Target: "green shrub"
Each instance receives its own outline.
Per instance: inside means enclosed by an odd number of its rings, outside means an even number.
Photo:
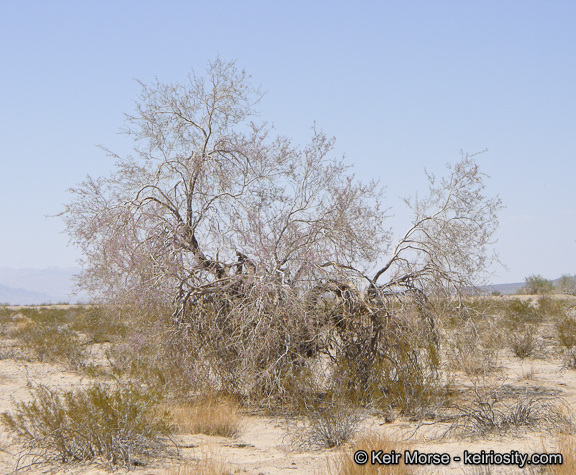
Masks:
[[[525,284],[521,291],[519,292],[532,295],[551,293],[554,289],[554,285],[552,281],[546,279],[540,275],[532,275],[525,278]]]
[[[127,468],[142,462],[137,457],[158,455],[166,449],[163,437],[168,434],[169,421],[166,413],[158,415],[157,406],[161,399],[160,393],[147,392],[135,386],[123,387],[119,386],[111,387],[96,384],[86,388],[60,393],[45,386],[39,386],[32,390],[33,402],[15,402],[15,411],[1,413],[1,420],[13,437],[25,446],[22,458],[31,457],[33,463],[47,463],[98,462],[111,468],[117,464]]]
[[[90,307],[88,308],[80,308],[71,315],[70,324],[72,330],[85,334],[88,339],[91,343],[100,343],[114,341],[121,337],[125,337],[128,332],[128,328],[126,324],[114,309],[101,307]]]
[[[529,301],[517,299],[513,299],[508,302],[505,311],[505,325],[510,329],[516,329],[520,326],[528,324],[538,324],[542,322],[543,316],[536,307],[532,306]]]
[[[13,333],[21,341],[22,347],[34,353],[40,361],[61,362],[68,364],[72,368],[77,369],[81,368],[85,365],[86,351],[77,333],[64,326],[60,326],[55,323],[43,323],[28,323]]]
[[[544,317],[548,317],[561,318],[565,317],[566,313],[566,301],[557,298],[543,297],[538,298],[538,312]]]

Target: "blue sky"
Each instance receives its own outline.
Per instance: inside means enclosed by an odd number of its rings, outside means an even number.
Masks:
[[[183,81],[192,68],[201,73],[215,56],[238,62],[267,93],[259,107],[261,119],[274,123],[278,132],[303,144],[309,139],[312,123],[337,139],[335,155],[345,154],[360,179],[380,178],[395,216],[389,221],[399,235],[409,223],[400,199],[426,187],[424,169],[442,175],[446,163],[458,160],[460,150],[472,153],[488,149],[478,160],[490,178],[488,192],[500,195],[504,203],[496,248],[508,270],[497,268],[494,283],[522,281],[529,274],[541,274],[548,278],[576,272],[576,74],[576,3],[572,1],[370,1],[356,2],[322,1],[97,1],[5,1],[0,3],[0,216],[3,224],[0,236],[0,266],[21,267],[74,266],[79,252],[69,245],[60,219],[44,217],[57,214],[71,197],[65,191],[86,177],[107,174],[114,164],[96,145],[101,144],[122,154],[130,151],[131,142],[117,132],[123,125],[123,113],[132,111],[140,89],[135,78],[149,84],[155,77],[164,82]]]

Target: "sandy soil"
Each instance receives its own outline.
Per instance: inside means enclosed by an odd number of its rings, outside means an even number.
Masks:
[[[243,419],[243,432],[235,439],[197,435],[181,435],[176,438],[177,443],[188,448],[179,449],[183,459],[193,462],[208,456],[226,465],[226,473],[236,473],[276,475],[285,474],[328,474],[327,461],[343,449],[306,452],[291,450],[286,440],[284,420],[247,414]],[[569,406],[576,409],[576,371],[563,369],[560,354],[554,341],[554,330],[551,323],[543,323],[540,332],[542,348],[535,357],[519,360],[508,350],[501,350],[500,361],[501,369],[492,376],[492,384],[501,385],[501,390],[510,394],[529,394],[559,397]],[[552,452],[557,439],[555,434],[527,432],[513,436],[462,440],[437,437],[446,428],[439,424],[423,427],[414,433],[417,423],[399,419],[391,423],[375,419],[369,419],[364,422],[364,431],[383,432],[398,437],[414,434],[409,441],[413,450],[429,453],[448,453],[452,458],[463,455],[466,450],[470,452],[491,451],[506,453],[515,450],[522,453],[531,454],[545,450]],[[29,386],[41,384],[68,390],[90,382],[89,378],[56,365],[27,361],[18,357],[10,349],[11,342],[5,340],[0,343],[0,412],[10,410],[14,401],[24,401],[30,399]],[[0,432],[0,473],[10,473],[14,467],[18,447],[9,445],[6,432]],[[110,473],[95,466],[49,467],[34,468],[26,473],[101,474]],[[453,460],[448,466],[421,466],[418,473],[472,474],[480,472]],[[171,464],[167,461],[157,461],[153,465],[135,468],[132,473],[143,475],[165,474]],[[470,379],[459,373],[455,378],[460,389],[472,384]],[[490,473],[517,473],[510,467],[502,467]],[[530,380],[521,376],[531,369],[534,375]]]

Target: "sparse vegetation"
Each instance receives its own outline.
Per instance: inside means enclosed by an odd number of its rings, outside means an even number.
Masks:
[[[574,347],[570,347],[565,351],[563,355],[562,360],[563,367],[567,369],[576,370],[576,348]]]
[[[474,386],[472,401],[466,405],[460,405],[456,406],[458,414],[445,435],[451,434],[463,437],[484,436],[491,434],[498,434],[515,433],[520,430],[545,431],[561,431],[570,430],[573,426],[573,418],[570,412],[560,405],[561,401],[553,398],[536,396],[527,394],[516,398],[510,402],[506,402],[504,397],[497,389]]]
[[[539,347],[535,328],[531,325],[524,325],[510,335],[509,343],[514,355],[521,359],[532,356]]]
[[[560,344],[566,348],[570,349],[576,346],[576,319],[566,316],[566,317],[558,319],[556,323],[556,328],[558,340]]]
[[[327,400],[320,399],[313,401],[305,401],[300,413],[302,419],[290,419],[287,423],[287,432],[290,444],[294,447],[300,449],[314,450],[337,447],[352,440],[359,429],[359,423],[363,420],[363,415],[358,407],[354,405],[350,405],[344,400],[333,393],[325,398]]]
[[[505,312],[505,318],[504,323],[511,331],[519,327],[523,327],[529,324],[536,325],[540,324],[543,320],[543,314],[539,312],[537,307],[533,306],[530,301],[518,299],[513,299],[508,302]]]
[[[522,293],[532,295],[539,295],[551,293],[554,289],[554,283],[540,275],[533,275],[526,277],[524,287],[519,291]]]
[[[557,290],[562,293],[569,295],[576,295],[576,275],[563,274],[559,280],[557,286]]]
[[[1,421],[14,438],[23,445],[23,451],[19,459],[19,466],[24,460],[28,463],[53,463],[96,462],[111,468],[118,465],[128,468],[144,461],[140,458],[164,454],[167,448],[165,437],[169,432],[169,415],[158,413],[157,408],[161,395],[133,386],[109,386],[96,384],[89,387],[61,393],[45,386],[38,386],[32,390],[32,402],[16,402],[14,411],[1,413]]]

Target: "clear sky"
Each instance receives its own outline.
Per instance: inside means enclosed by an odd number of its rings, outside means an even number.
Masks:
[[[21,267],[73,266],[80,253],[68,244],[61,219],[45,217],[59,213],[70,197],[65,190],[90,176],[106,175],[114,164],[96,145],[101,144],[122,154],[129,151],[132,143],[118,132],[123,125],[123,113],[132,111],[140,89],[135,80],[183,81],[192,68],[201,73],[213,58],[235,59],[267,93],[260,105],[261,119],[274,123],[278,132],[304,144],[313,123],[337,139],[335,155],[345,154],[359,178],[380,178],[395,216],[389,221],[399,235],[408,223],[400,198],[425,188],[424,169],[442,175],[446,163],[458,160],[460,150],[472,153],[488,149],[478,161],[489,176],[488,192],[500,195],[504,203],[496,248],[509,270],[498,268],[494,283],[516,282],[533,273],[552,278],[576,271],[576,11],[575,1],[341,1],[105,1],[7,1],[0,1],[0,266]]]

